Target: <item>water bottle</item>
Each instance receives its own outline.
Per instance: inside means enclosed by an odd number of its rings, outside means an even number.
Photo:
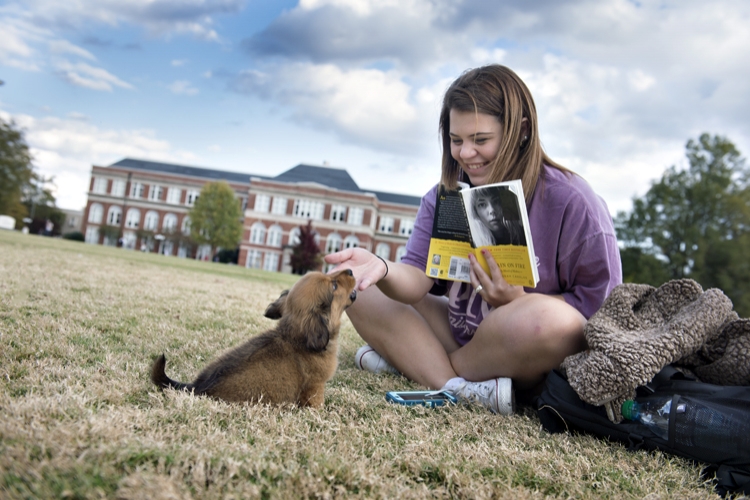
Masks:
[[[638,421],[647,427],[655,434],[662,439],[668,440],[669,428],[669,419],[671,410],[672,398],[665,399],[656,399],[640,402],[632,400],[627,400],[622,404],[621,411],[624,418],[628,420]],[[678,407],[677,412],[681,409]]]
[[[744,454],[750,447],[750,423],[744,418],[745,413],[738,410],[699,402],[693,399],[680,397],[675,410],[675,444],[687,447],[699,447],[705,449],[722,450],[728,454]],[[623,403],[621,409],[623,417],[629,420],[638,421],[649,428],[656,436],[669,441],[670,414],[672,406],[672,397],[645,399],[640,401],[628,400]]]

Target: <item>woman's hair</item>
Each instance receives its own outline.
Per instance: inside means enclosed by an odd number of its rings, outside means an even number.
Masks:
[[[497,156],[493,159],[492,171],[487,184],[516,179],[521,179],[526,200],[530,200],[541,174],[543,163],[568,173],[568,170],[550,159],[543,150],[538,133],[538,120],[533,99],[529,90],[520,78],[510,68],[495,64],[468,70],[453,82],[445,93],[439,124],[443,145],[441,182],[447,189],[455,189],[463,171],[451,154],[450,121],[450,111],[482,113],[496,117],[501,125],[501,144]],[[523,118],[527,119],[526,131],[522,130]],[[528,133],[528,139],[522,139]]]
[[[478,247],[495,245],[495,238],[492,232],[480,219],[476,206],[479,199],[490,197],[487,193],[473,192],[471,195],[471,203],[472,217],[469,218],[470,230],[474,244]]]

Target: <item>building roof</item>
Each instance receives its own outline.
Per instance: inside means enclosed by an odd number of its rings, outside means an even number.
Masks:
[[[346,170],[322,166],[315,166],[300,164],[273,178],[273,181],[293,183],[312,182],[343,191],[362,192],[362,191]]]
[[[274,177],[189,166],[125,158],[109,166],[196,177],[213,180],[223,180],[247,184],[253,176],[261,179],[287,183],[316,183],[324,186],[342,191],[362,193],[373,193],[379,200],[385,202],[419,206],[421,197],[415,196],[361,189],[345,169],[300,164]]]
[[[225,171],[220,170],[165,163],[126,158],[111,165],[113,167],[118,167],[165,173],[185,176],[189,176],[215,180],[223,180],[240,183],[249,184],[250,174]],[[266,179],[269,177],[263,176],[255,176]]]
[[[377,191],[369,191],[376,195],[379,201],[384,202],[401,204],[408,205],[420,205],[421,201],[421,197],[417,196],[394,193],[390,193]]]

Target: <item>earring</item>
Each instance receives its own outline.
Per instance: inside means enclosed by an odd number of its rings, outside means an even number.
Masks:
[[[521,142],[520,143],[519,148],[524,148],[527,143],[529,138],[528,135],[524,135]]]

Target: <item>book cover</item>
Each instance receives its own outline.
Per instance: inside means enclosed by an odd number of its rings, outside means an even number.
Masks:
[[[482,267],[489,275],[489,269],[481,252],[482,248],[487,248],[496,261],[508,283],[533,288],[539,280],[521,180],[515,180],[490,185],[471,188],[461,183],[459,190],[450,191],[441,186],[438,191],[426,275],[432,278],[470,282],[468,254],[474,254]]]

